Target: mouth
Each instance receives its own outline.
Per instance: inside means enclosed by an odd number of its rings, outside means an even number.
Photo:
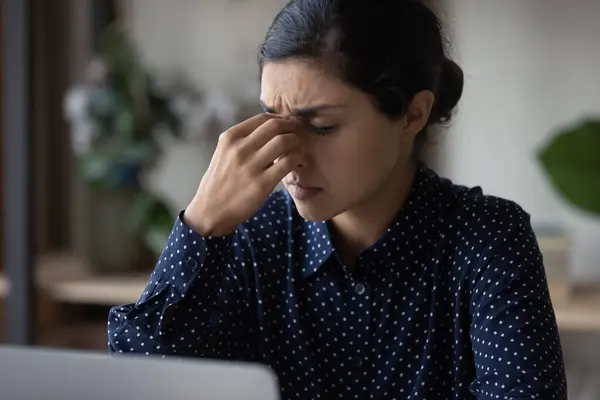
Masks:
[[[304,185],[298,182],[286,182],[286,185],[289,192],[294,198],[301,201],[310,199],[322,192],[321,188]]]

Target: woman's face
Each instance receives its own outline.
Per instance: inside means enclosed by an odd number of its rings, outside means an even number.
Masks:
[[[377,194],[395,179],[401,179],[411,163],[415,136],[424,126],[428,115],[419,117],[419,113],[409,111],[404,119],[392,121],[375,108],[370,97],[361,91],[350,86],[319,68],[299,61],[289,61],[280,63],[266,63],[263,68],[261,86],[261,101],[266,112],[283,117],[298,117],[302,122],[297,133],[301,143],[299,150],[303,162],[282,181],[292,196],[301,216],[306,219],[316,221],[328,220],[353,208],[362,207],[377,198]]]

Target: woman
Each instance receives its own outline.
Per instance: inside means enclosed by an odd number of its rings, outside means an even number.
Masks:
[[[287,4],[273,22],[260,49],[261,101],[266,111],[222,133],[217,150],[193,200],[177,220],[168,243],[138,303],[112,308],[109,318],[109,344],[111,351],[255,361],[269,365],[278,374],[283,398],[461,399],[565,399],[566,388],[561,349],[540,253],[526,212],[513,202],[482,194],[479,188],[464,188],[438,176],[419,160],[418,154],[430,126],[448,121],[462,93],[462,70],[447,58],[437,17],[419,1],[297,0]],[[272,191],[282,179],[286,190]]]

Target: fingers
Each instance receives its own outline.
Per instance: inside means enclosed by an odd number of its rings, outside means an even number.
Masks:
[[[248,135],[244,146],[247,146],[253,150],[256,151],[264,146],[272,140],[275,136],[285,133],[293,133],[298,129],[299,121],[295,119],[272,118],[261,125]]]
[[[280,157],[292,152],[299,147],[300,141],[297,135],[293,133],[283,133],[274,137],[254,154],[252,162],[253,165],[260,170],[263,170],[269,167]]]
[[[290,153],[291,154],[286,154],[281,157],[274,163],[268,168],[264,171],[263,175],[269,184],[273,184],[274,186],[293,170],[297,168],[302,162],[302,156],[298,154]]]
[[[245,120],[235,125],[224,132],[220,136],[219,140],[230,140],[239,139],[245,137],[249,135],[259,127],[271,119],[276,118],[273,116],[265,113],[261,113]]]

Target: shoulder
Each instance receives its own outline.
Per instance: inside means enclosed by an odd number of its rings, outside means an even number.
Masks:
[[[519,227],[528,226],[530,222],[530,214],[526,211],[515,201],[500,197],[491,195],[486,195],[479,186],[468,191],[458,199],[457,218],[472,224],[474,230],[491,237],[507,234]]]
[[[443,184],[444,197],[449,205],[444,212],[443,240],[446,254],[450,256],[453,273],[463,276],[474,293],[491,293],[487,285],[506,284],[517,279],[525,281],[541,280],[543,276],[543,258],[530,221],[530,214],[515,201],[485,193],[480,186],[468,187],[452,184],[449,180]]]
[[[486,194],[481,186],[468,187],[456,184],[447,179],[442,179],[443,183],[439,187],[443,197],[448,199],[445,203],[447,208],[444,217],[446,224],[446,232],[460,236],[473,242],[481,244],[490,243],[524,230],[530,230],[530,214],[520,205],[515,201],[494,195]]]
[[[515,275],[526,274],[538,276],[542,267],[542,256],[532,227],[530,214],[520,205],[512,200],[484,193],[480,186],[468,187],[456,185],[447,180],[444,185],[445,197],[452,199],[445,215],[444,234],[446,247],[451,254],[456,265],[470,265],[464,272],[470,273],[474,283],[478,281],[482,274],[489,270],[494,271],[495,282],[503,276],[515,277]]]
[[[456,184],[448,179],[440,178],[434,191],[437,198],[435,204],[442,208],[439,213],[442,221],[440,231],[442,235],[443,247],[453,260],[453,265],[462,265],[467,264],[472,268],[478,269],[496,257],[515,260],[520,259],[538,262],[541,258],[539,247],[531,223],[530,214],[520,205],[515,201],[494,195],[486,194],[481,186],[468,187]]]

